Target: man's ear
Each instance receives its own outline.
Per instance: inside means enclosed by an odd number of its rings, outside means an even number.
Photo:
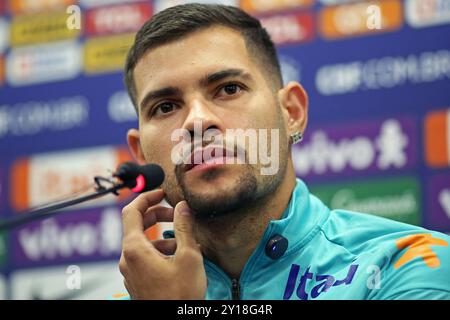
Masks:
[[[279,91],[279,99],[280,103],[286,123],[287,132],[289,136],[290,135],[296,132],[304,132],[307,126],[308,116],[308,97],[306,92],[302,86],[297,82],[289,82],[284,88]]]
[[[133,156],[140,165],[144,165],[146,163],[145,158],[143,154],[140,142],[140,134],[138,130],[136,129],[130,129],[127,133],[127,142],[130,150]]]

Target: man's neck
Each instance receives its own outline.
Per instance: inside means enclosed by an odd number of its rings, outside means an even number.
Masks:
[[[233,279],[238,279],[247,261],[259,243],[270,221],[280,219],[284,211],[287,207],[296,184],[295,175],[292,171],[288,170],[282,182],[273,194],[246,211],[237,214],[231,213],[216,221],[197,223],[197,240],[201,247],[203,254],[210,260],[220,267]]]

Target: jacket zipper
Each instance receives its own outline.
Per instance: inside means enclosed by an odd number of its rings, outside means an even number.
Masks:
[[[240,300],[240,287],[239,280],[237,279],[232,279],[232,286],[231,290],[232,294],[232,299],[235,300]]]
[[[232,300],[241,300],[241,290],[240,286],[239,279],[231,279],[231,295]],[[230,277],[224,273],[221,269],[212,262],[205,258],[204,260],[208,266],[223,278],[227,283],[230,279]],[[242,279],[248,272],[249,265],[252,258],[255,259],[256,253],[257,251],[258,253],[263,250],[262,247],[258,247],[255,252],[254,251],[245,265],[241,273],[240,279]],[[270,234],[273,225],[269,225],[268,229],[265,232],[262,242],[266,242],[267,234]]]

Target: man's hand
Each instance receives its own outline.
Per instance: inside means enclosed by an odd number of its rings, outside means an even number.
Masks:
[[[141,194],[123,209],[123,240],[122,253],[119,265],[120,271],[124,277],[125,286],[132,299],[205,299],[207,282],[204,268],[202,255],[193,233],[193,218],[192,213],[185,201],[179,202],[174,209],[156,205],[163,199],[164,193],[161,189]],[[176,239],[165,239],[149,241],[144,234],[144,230],[159,222],[170,222],[173,221]]]

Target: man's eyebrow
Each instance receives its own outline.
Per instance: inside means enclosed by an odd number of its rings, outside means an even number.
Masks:
[[[203,79],[200,80],[200,85],[202,86],[206,86],[211,84],[222,80],[226,78],[233,77],[242,77],[248,79],[246,80],[251,80],[252,76],[248,73],[241,69],[228,69],[220,71],[210,74],[206,75]]]
[[[146,107],[149,103],[150,101],[161,98],[165,97],[174,96],[181,96],[182,94],[180,89],[175,87],[167,87],[165,88],[164,88],[148,92],[142,100],[140,104],[140,106],[141,110]]]
[[[252,76],[248,73],[241,69],[226,69],[207,75],[199,81],[201,86],[206,86],[230,77],[242,77],[248,80],[253,80]],[[165,87],[167,88],[158,89],[147,93],[142,100],[140,104],[140,109],[142,110],[148,105],[150,101],[161,98],[165,97],[174,96],[182,96],[182,92],[179,88],[175,87]]]

